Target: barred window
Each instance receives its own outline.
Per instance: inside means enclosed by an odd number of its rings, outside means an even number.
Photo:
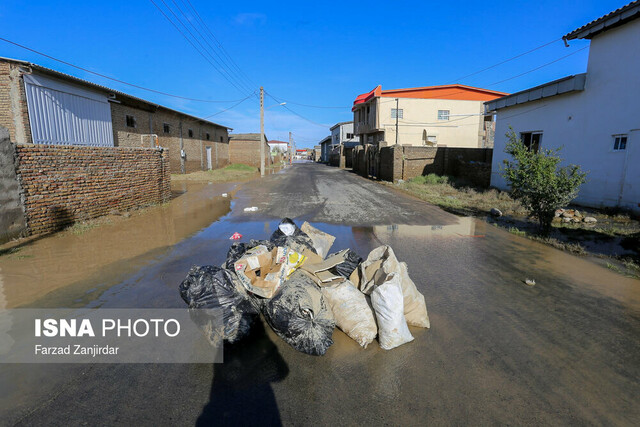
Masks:
[[[126,115],[126,126],[129,127],[135,128],[136,126],[136,121],[134,116],[130,115]]]
[[[449,120],[450,110],[438,110],[438,115],[437,119],[440,120]]]
[[[391,111],[391,118],[397,118],[402,119],[403,117],[403,109],[398,109],[392,108]]]

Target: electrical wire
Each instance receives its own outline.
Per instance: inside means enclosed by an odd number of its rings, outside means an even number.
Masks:
[[[36,54],[47,58],[57,62],[74,68],[100,77],[112,81],[132,87],[142,90],[161,95],[179,99],[197,102],[212,103],[230,103],[239,101],[237,100],[209,100],[187,97],[173,94],[145,87],[102,74],[49,55],[13,41],[0,37],[0,40]]]
[[[245,98],[241,100],[235,104],[227,108],[215,113],[205,117],[202,119],[208,119],[212,117],[216,116],[232,109],[243,103],[245,101],[255,95],[255,91]]]
[[[189,19],[185,13],[175,0],[170,0],[174,5],[187,23],[197,33],[200,38],[209,48],[208,50],[193,34],[177,15],[171,10],[175,17],[179,20],[181,24],[198,43],[209,56],[216,61],[216,62],[229,77],[235,79],[233,80],[246,90],[251,91],[251,86],[248,85],[237,76],[230,68],[224,59],[217,53],[215,48],[211,45],[198,29],[198,27],[193,23],[193,19]],[[161,0],[165,6],[170,7],[162,0]]]
[[[283,109],[284,108],[293,114],[314,125],[325,128],[330,127],[330,125],[324,124],[317,122],[314,121],[298,113],[291,109],[286,105],[283,105]],[[284,101],[278,99],[266,91],[264,91],[267,95],[280,104],[282,104]]]
[[[186,0],[189,6],[193,11],[196,17],[200,22],[210,37],[211,40],[219,47],[221,52],[229,59],[229,61],[235,68],[253,87],[259,86],[242,70],[228,53],[222,44],[211,30],[202,18],[195,7],[193,5],[190,0]],[[182,1],[184,5],[184,0],[182,0]]]
[[[559,38],[544,44],[522,53],[508,59],[502,61],[495,64],[472,73],[459,78],[453,80],[447,84],[455,83],[465,79],[472,76],[476,75],[494,68],[536,51],[550,45],[562,40],[562,38]]]
[[[242,89],[228,77],[209,59],[177,25],[171,19],[157,3],[153,0],[149,0],[172,25],[192,46],[219,74],[240,92],[246,94],[245,90]],[[168,6],[164,0],[160,0],[182,25],[184,25],[177,17],[173,11]]]

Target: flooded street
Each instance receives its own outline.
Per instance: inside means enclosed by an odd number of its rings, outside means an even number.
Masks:
[[[180,183],[173,188],[180,195],[165,206],[149,208],[76,235],[69,231],[28,243],[16,253],[0,257],[0,300],[8,307],[184,308],[177,287],[192,264],[220,265],[224,260],[234,232],[242,233],[244,241],[268,238],[284,215],[312,225],[337,237],[331,252],[350,247],[364,257],[378,245],[390,244],[426,299],[432,329],[410,328],[416,340],[391,351],[383,351],[376,342],[364,350],[336,328],[333,345],[323,358],[297,353],[266,327],[258,325],[246,341],[226,348],[224,365],[0,365],[0,413],[7,424],[79,424],[100,417],[101,423],[174,424],[259,422],[292,424],[349,425],[368,421],[377,424],[600,424],[633,425],[640,417],[637,401],[640,389],[640,281],[621,276],[590,261],[511,234],[477,219],[456,216],[340,169],[315,164],[299,164],[266,178],[237,185]],[[253,205],[260,210],[250,213],[242,210]],[[524,279],[535,279],[535,286],[525,285]]]

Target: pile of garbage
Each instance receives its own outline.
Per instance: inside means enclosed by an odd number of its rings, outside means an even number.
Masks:
[[[313,355],[323,355],[333,343],[332,335],[335,325],[365,349],[377,336],[381,348],[389,350],[413,340],[408,325],[426,328],[430,326],[424,297],[409,276],[406,263],[398,261],[391,247],[381,246],[373,250],[365,260],[350,249],[328,253],[336,238],[317,229],[306,222],[299,228],[290,218],[284,218],[269,240],[252,240],[248,243],[233,243],[222,266],[193,266],[179,287],[182,298],[193,312],[196,320],[212,342],[218,343],[223,340],[231,344],[239,341],[249,333],[252,324],[261,313],[276,334],[298,351]],[[197,309],[213,309],[220,313],[221,319],[209,319]]]

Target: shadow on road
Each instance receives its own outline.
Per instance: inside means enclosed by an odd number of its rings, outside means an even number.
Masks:
[[[271,383],[284,380],[290,371],[275,345],[270,340],[261,321],[257,321],[252,327],[251,335],[235,345],[224,344],[224,363],[215,364],[209,403],[205,406],[196,423],[197,426],[219,425],[244,425],[248,424],[273,425],[281,425],[280,414]]]

